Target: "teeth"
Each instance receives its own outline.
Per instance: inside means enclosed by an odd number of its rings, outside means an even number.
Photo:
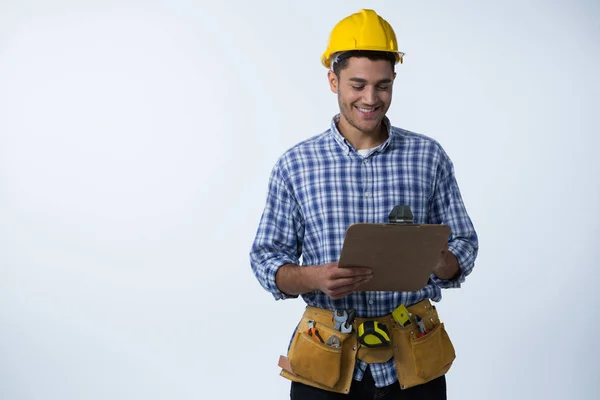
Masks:
[[[368,113],[373,111],[376,109],[374,108],[369,108],[371,109],[365,108],[357,107],[359,110],[360,111],[364,113]]]

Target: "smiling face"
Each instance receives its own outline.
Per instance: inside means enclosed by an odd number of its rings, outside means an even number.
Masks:
[[[331,90],[338,95],[338,101],[341,115],[339,125],[340,132],[349,138],[358,138],[367,136],[375,140],[381,133],[381,123],[391,103],[392,97],[392,87],[395,76],[391,63],[386,60],[371,60],[365,57],[351,57],[348,61],[347,66],[339,72],[339,77],[331,70],[328,74]]]

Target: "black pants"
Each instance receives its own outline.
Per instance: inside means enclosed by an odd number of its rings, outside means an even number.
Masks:
[[[398,382],[383,388],[376,387],[369,367],[367,368],[362,381],[353,381],[348,395],[331,392],[309,386],[296,382],[292,382],[290,396],[292,400],[342,400],[359,399],[388,400],[446,400],[446,381],[444,375],[425,384],[401,390]]]

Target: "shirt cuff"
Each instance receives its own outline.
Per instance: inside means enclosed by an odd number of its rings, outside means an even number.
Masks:
[[[277,258],[270,261],[267,267],[267,286],[269,291],[273,296],[277,300],[282,300],[289,299],[298,298],[298,295],[290,295],[283,292],[277,287],[275,279],[278,269],[287,264],[297,264],[299,261],[290,259],[283,258]]]
[[[448,280],[438,278],[438,277],[432,274],[431,278],[434,283],[441,288],[460,288],[466,277],[471,272],[473,265],[469,245],[459,240],[449,243],[448,248],[456,257],[459,265],[460,273],[456,278]]]

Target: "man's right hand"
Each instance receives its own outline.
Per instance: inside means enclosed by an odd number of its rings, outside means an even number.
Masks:
[[[314,283],[315,287],[334,299],[339,299],[353,292],[362,284],[368,281],[372,278],[372,270],[364,267],[348,267],[340,268],[337,261],[310,268],[315,268]]]
[[[371,279],[372,275],[371,269],[363,267],[348,267],[340,268],[337,261],[321,265],[302,267],[291,264],[287,264],[279,268],[276,277],[276,284],[281,291],[290,295],[296,295],[311,292],[315,290],[319,290],[334,299],[340,299],[357,290],[360,285]]]

